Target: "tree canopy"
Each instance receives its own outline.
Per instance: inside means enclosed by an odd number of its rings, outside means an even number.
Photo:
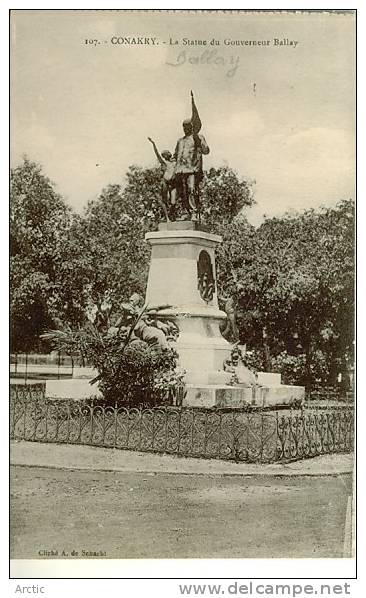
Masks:
[[[131,166],[126,174],[125,183],[110,185],[102,191],[97,199],[89,202],[83,216],[74,221],[69,237],[79,280],[83,280],[87,303],[99,306],[105,301],[112,303],[116,307],[134,292],[145,293],[149,262],[150,250],[144,239],[145,232],[156,229],[162,216],[157,199],[160,195],[160,182],[161,174],[158,168],[144,169],[137,166]],[[204,221],[215,223],[216,228],[235,217],[243,208],[253,203],[251,185],[245,181],[240,181],[231,169],[225,167],[218,169],[212,169],[207,173],[202,195],[202,217]]]
[[[217,252],[217,279],[220,304],[231,297],[235,298],[238,311],[237,320],[241,342],[254,349],[268,353],[273,368],[284,366],[285,359],[295,372],[294,358],[303,364],[303,378],[319,375],[315,361],[321,365],[324,376],[331,380],[352,355],[354,334],[354,205],[351,199],[340,200],[336,205],[267,219],[257,228],[248,223],[244,211],[254,203],[253,182],[240,179],[228,166],[205,171],[201,197],[202,218],[212,230],[222,235],[223,241]],[[149,249],[144,240],[145,233],[156,228],[161,215],[159,203],[161,173],[158,168],[130,167],[124,181],[106,187],[95,200],[89,202],[82,215],[74,214],[39,166],[26,158],[21,165],[11,171],[11,204],[10,221],[11,243],[10,273],[11,289],[11,333],[13,350],[36,350],[39,346],[39,335],[48,329],[64,326],[75,329],[87,320],[90,310],[100,309],[104,302],[116,308],[136,292],[144,296],[149,262]]]
[[[64,284],[60,273],[65,266],[64,242],[72,221],[72,213],[60,195],[56,193],[53,184],[43,173],[39,165],[25,158],[20,166],[11,170],[10,189],[10,277],[11,299],[11,339],[13,348],[30,349],[38,345],[39,334],[57,318],[66,319],[74,308],[68,302],[68,291]]]
[[[254,346],[263,347],[264,336],[273,356],[285,350],[290,354],[303,353],[310,368],[311,355],[320,350],[329,355],[329,370],[339,369],[339,360],[352,353],[354,334],[354,206],[352,200],[343,200],[334,207],[308,210],[298,214],[286,214],[280,218],[267,218],[256,231],[243,220],[234,221],[225,229],[223,245],[218,255],[220,295],[235,294],[238,304],[239,329],[242,341]]]

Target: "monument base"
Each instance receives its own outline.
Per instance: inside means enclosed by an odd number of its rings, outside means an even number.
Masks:
[[[243,408],[249,406],[266,407],[282,405],[289,406],[301,405],[305,398],[305,387],[276,384],[279,374],[260,373],[263,379],[274,377],[271,384],[255,387],[231,386],[224,383],[212,384],[187,384],[185,397],[182,406],[186,407],[221,408]],[[90,385],[91,378],[72,378],[74,379],[47,380],[45,394],[48,399],[64,399],[85,400],[93,397],[98,398],[102,396],[97,384]]]
[[[183,406],[187,407],[222,408],[243,408],[248,406],[267,407],[282,405],[291,406],[299,406],[304,402],[305,396],[305,388],[300,386],[288,386],[286,385],[274,386],[249,387],[214,385],[203,385],[197,386],[191,385],[187,385],[186,390],[186,395],[183,401]]]

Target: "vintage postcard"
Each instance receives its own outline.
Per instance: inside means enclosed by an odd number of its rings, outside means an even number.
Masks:
[[[354,452],[355,360],[354,301],[356,15],[354,10],[18,10],[10,13],[11,140],[10,219],[10,285],[11,565],[13,577],[184,577],[186,563],[193,563],[189,575],[215,577],[214,560],[250,563],[253,578],[263,575],[259,559],[268,559],[268,575],[306,576],[353,577],[355,564]],[[259,586],[239,590],[225,584],[216,593],[260,595]],[[182,585],[177,593],[205,593]],[[291,570],[283,571],[284,559],[291,559]]]

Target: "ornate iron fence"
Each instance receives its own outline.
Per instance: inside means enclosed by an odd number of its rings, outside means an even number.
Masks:
[[[13,392],[11,398],[11,438],[52,443],[70,443],[181,455],[195,457],[229,459],[238,461],[264,463],[294,460],[324,454],[353,451],[354,435],[354,413],[351,407],[339,407],[307,409],[292,411],[248,411],[240,410],[222,411],[210,409],[163,407],[144,409],[104,406],[96,404],[80,404],[72,400],[46,400],[40,391],[28,388],[26,392]]]
[[[55,351],[53,354],[42,354],[14,353],[10,354],[10,377],[17,379],[21,378],[25,382],[46,378],[69,378],[73,376],[74,366],[79,366],[79,361]]]

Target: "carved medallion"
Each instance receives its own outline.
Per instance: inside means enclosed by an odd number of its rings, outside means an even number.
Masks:
[[[213,274],[213,268],[210,256],[207,251],[203,250],[199,253],[199,258],[197,263],[198,289],[200,293],[201,298],[207,303],[212,301],[215,290],[215,280]]]

